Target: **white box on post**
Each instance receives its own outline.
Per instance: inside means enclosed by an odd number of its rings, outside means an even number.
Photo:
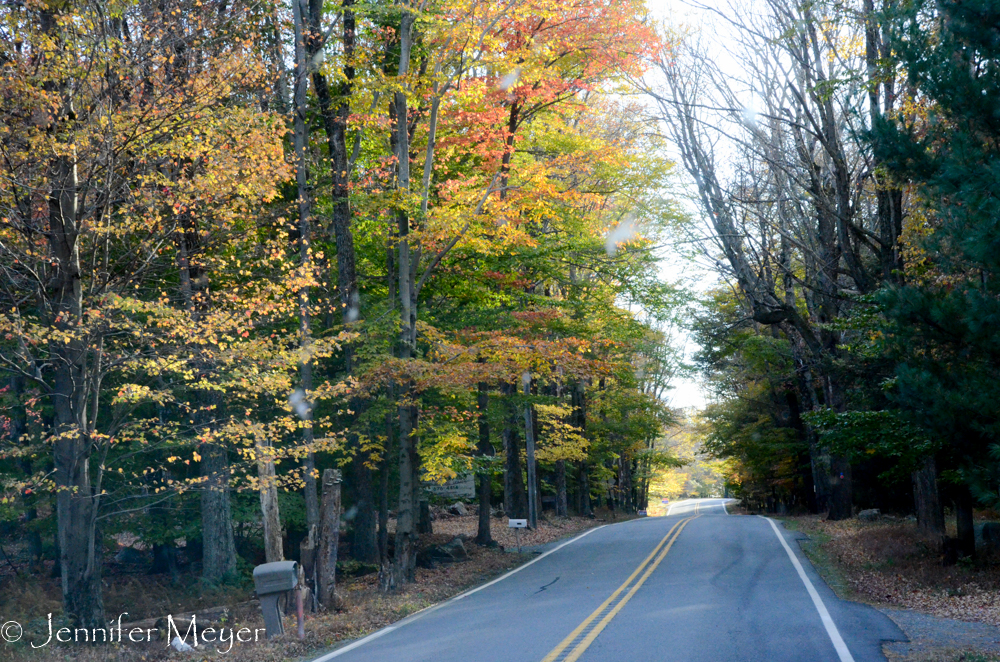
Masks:
[[[518,549],[518,553],[522,552],[521,551],[521,546],[520,539],[519,535],[520,529],[527,528],[527,519],[508,519],[508,527],[514,529],[517,542]]]

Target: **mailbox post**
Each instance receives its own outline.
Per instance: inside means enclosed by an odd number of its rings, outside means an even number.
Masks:
[[[294,561],[281,561],[259,565],[254,569],[253,574],[257,594],[260,601],[268,639],[284,633],[283,625],[278,600],[282,594],[296,588],[298,581],[298,564]]]
[[[520,530],[528,527],[528,520],[524,519],[512,519],[508,518],[508,527],[514,529],[517,542],[518,552],[519,554],[521,551],[520,534]]]

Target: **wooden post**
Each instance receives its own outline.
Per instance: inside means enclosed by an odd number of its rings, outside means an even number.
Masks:
[[[314,524],[309,527],[307,535],[300,543],[300,568],[303,573],[304,583],[310,589],[308,609],[312,612],[317,612],[319,607],[317,599],[316,554],[318,543],[318,524]]]
[[[326,609],[334,610],[340,608],[340,601],[335,592],[336,567],[341,505],[341,473],[333,469],[326,469],[323,474],[322,485],[322,501],[320,517],[320,539],[316,565],[316,571],[318,580],[317,591],[320,604]]]
[[[282,534],[273,456],[271,448],[261,427],[257,425],[254,430],[260,498],[263,522],[266,562],[270,563],[284,560],[283,555]]]

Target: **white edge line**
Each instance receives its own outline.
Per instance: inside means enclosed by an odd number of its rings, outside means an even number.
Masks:
[[[721,502],[721,505],[725,515],[729,515],[727,507],[727,502],[724,498]]]
[[[601,525],[590,529],[546,552],[526,563],[483,585],[470,589],[455,596],[444,602],[428,607],[409,616],[394,624],[390,625],[336,650],[314,659],[310,662],[325,662],[350,651],[368,642],[384,635],[408,623],[473,594],[506,579],[568,545],[606,526]]]
[[[769,522],[806,588],[820,616],[822,621],[841,662],[855,662],[853,657],[839,632],[826,607],[811,581],[806,574],[801,564],[772,519],[761,516]]]

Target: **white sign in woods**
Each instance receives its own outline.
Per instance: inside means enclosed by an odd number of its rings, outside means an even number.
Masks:
[[[527,528],[527,519],[508,519],[508,527],[516,529]]]
[[[437,496],[457,499],[468,498],[472,498],[476,495],[475,484],[475,480],[474,475],[470,474],[466,476],[461,476],[447,481],[443,484],[433,483],[425,483],[424,488],[426,491]]]

